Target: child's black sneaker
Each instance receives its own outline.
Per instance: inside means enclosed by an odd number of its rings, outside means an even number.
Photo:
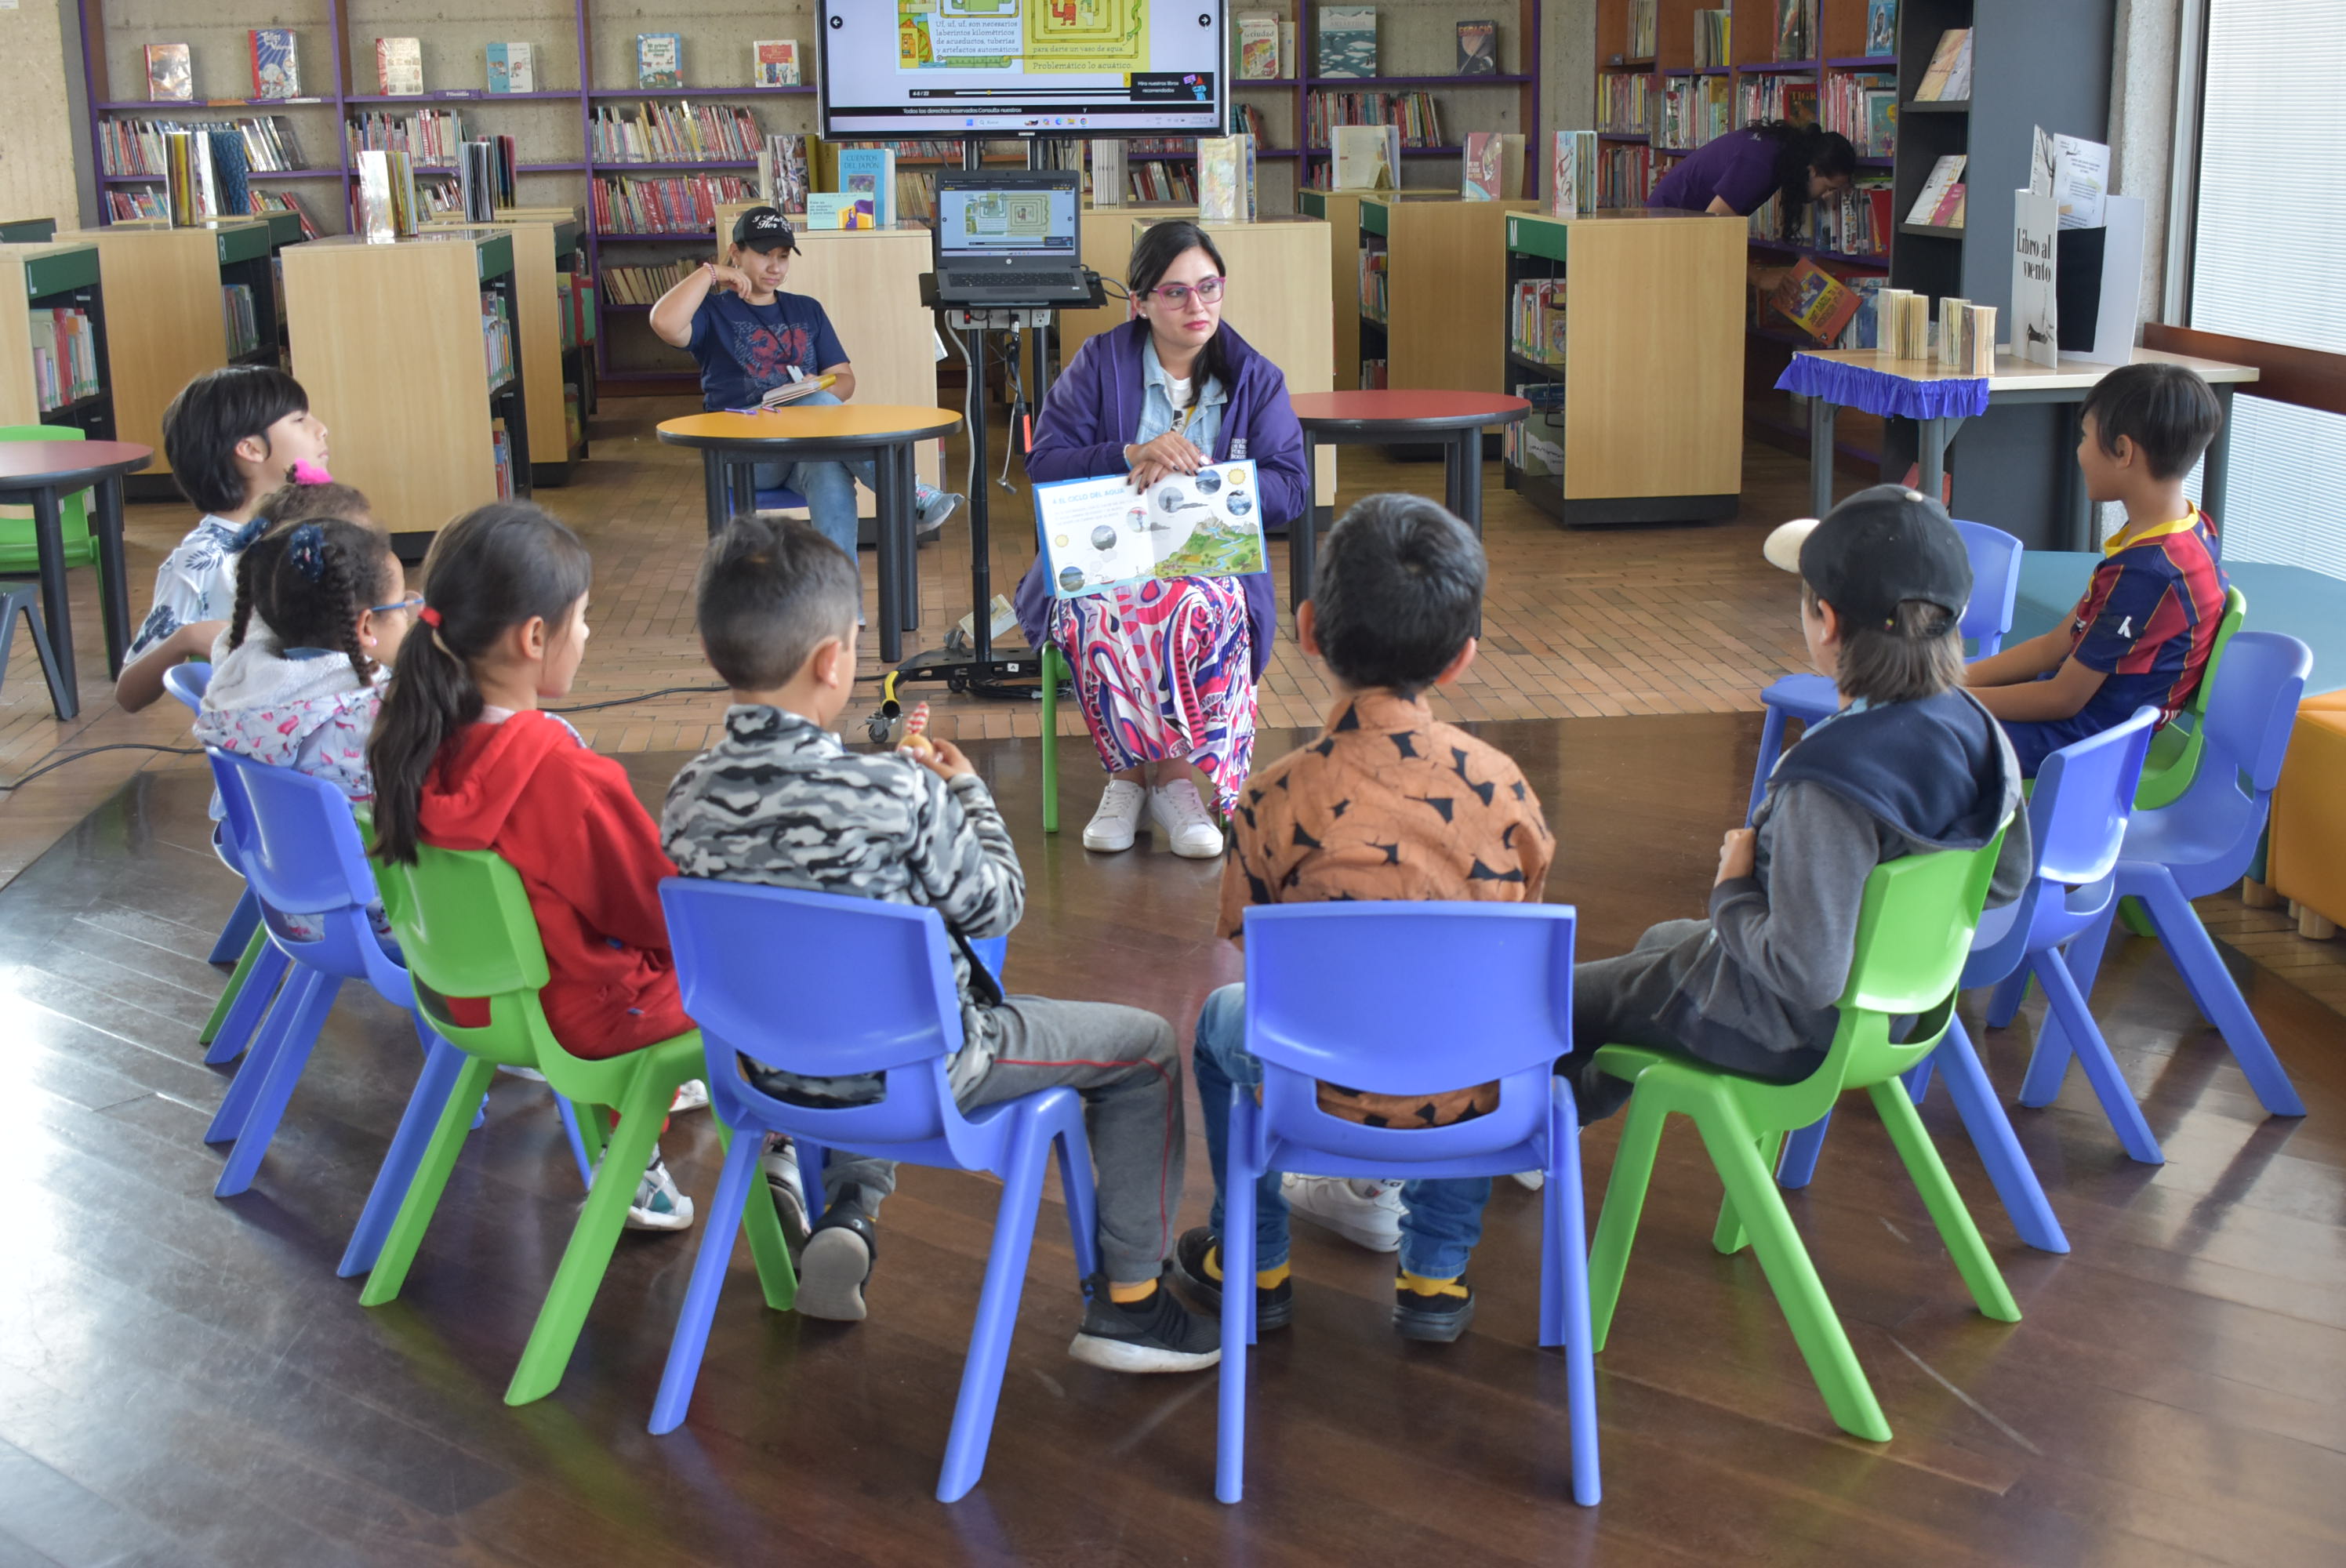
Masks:
[[[1184,1233],[1177,1245],[1175,1268],[1189,1295],[1202,1306],[1219,1313],[1222,1300],[1222,1277],[1219,1238],[1209,1227],[1199,1227]],[[1256,1326],[1258,1333],[1287,1327],[1293,1313],[1293,1292],[1291,1277],[1270,1289],[1256,1288]]]
[[[1068,1351],[1074,1359],[1111,1370],[1142,1373],[1187,1371],[1214,1366],[1220,1359],[1219,1323],[1189,1312],[1168,1288],[1169,1269],[1161,1274],[1155,1289],[1144,1299],[1127,1305],[1113,1301],[1105,1274],[1094,1274],[1085,1284],[1087,1305],[1083,1323]]]
[[[1462,1276],[1456,1279],[1437,1281],[1419,1278],[1403,1272],[1396,1279],[1392,1324],[1402,1337],[1419,1340],[1445,1343],[1456,1340],[1466,1331],[1474,1315],[1474,1295]]]
[[[799,1263],[795,1309],[803,1316],[842,1321],[860,1321],[867,1316],[863,1290],[876,1257],[876,1225],[862,1211],[844,1207],[844,1200],[856,1190],[852,1183],[842,1186],[810,1234]]]

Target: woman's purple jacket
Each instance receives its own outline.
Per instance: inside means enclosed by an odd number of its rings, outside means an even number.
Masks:
[[[1025,463],[1030,481],[1040,483],[1126,473],[1123,447],[1136,438],[1145,401],[1142,365],[1148,324],[1137,320],[1089,338],[1048,392]],[[1219,331],[1237,383],[1224,404],[1213,460],[1251,459],[1256,463],[1266,525],[1292,522],[1307,514],[1304,438],[1286,392],[1283,372],[1225,323]],[[1246,597],[1250,628],[1250,677],[1259,681],[1268,666],[1276,633],[1276,597],[1268,571],[1239,577]],[[1053,598],[1039,555],[1014,596],[1016,613],[1031,646],[1038,649],[1046,643]]]

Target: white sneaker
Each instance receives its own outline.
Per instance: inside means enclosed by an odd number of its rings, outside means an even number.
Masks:
[[[1513,1179],[1525,1189],[1536,1192],[1542,1190],[1545,1181],[1545,1172],[1534,1170],[1513,1174]]]
[[[1359,1180],[1349,1178],[1287,1175],[1282,1176],[1282,1192],[1291,1210],[1374,1252],[1397,1252],[1400,1243],[1400,1224],[1403,1210],[1400,1180]]]
[[[705,1080],[692,1079],[680,1085],[674,1097],[670,1108],[671,1115],[706,1109],[710,1102]]]
[[[803,1242],[809,1231],[805,1194],[795,1144],[787,1138],[780,1138],[761,1155],[760,1165],[787,1237],[793,1246]]]
[[[1223,836],[1206,811],[1193,781],[1184,778],[1148,791],[1148,812],[1153,824],[1164,833],[1168,846],[1176,856],[1193,859],[1217,859],[1223,853]]]
[[[695,1218],[693,1201],[678,1187],[656,1148],[644,1172],[625,1224],[631,1230],[679,1231],[690,1227]]]
[[[1118,852],[1131,848],[1144,806],[1149,801],[1149,792],[1137,783],[1122,779],[1111,779],[1105,789],[1098,806],[1082,835],[1086,849],[1102,852]]]

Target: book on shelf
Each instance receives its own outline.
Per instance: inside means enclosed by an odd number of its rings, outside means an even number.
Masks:
[[[1549,210],[1551,215],[1570,219],[1595,210],[1596,204],[1596,181],[1597,137],[1594,131],[1559,131],[1555,134],[1551,158]]]
[[[1360,311],[1364,318],[1380,325],[1388,320],[1388,299],[1387,290],[1389,253],[1382,249],[1364,246],[1358,252]]]
[[[1392,93],[1314,91],[1306,99],[1306,147],[1331,148],[1331,128],[1351,125],[1394,125],[1400,129],[1402,146],[1416,148],[1442,146],[1439,106],[1429,90]]]
[[[1327,77],[1370,78],[1378,75],[1377,12],[1373,6],[1322,6],[1317,14],[1318,75]]]
[[[531,43],[524,41],[488,42],[484,46],[486,91],[493,96],[535,92],[534,48]]]
[[[257,351],[260,345],[260,331],[251,286],[248,284],[222,285],[222,306],[228,359],[234,361]]]
[[[321,237],[321,231],[314,216],[298,194],[289,190],[270,191],[255,188],[250,192],[250,209],[255,216],[275,211],[292,212],[300,219],[304,239],[313,239]],[[281,311],[282,291],[279,295]]]
[[[1913,97],[1916,102],[1961,102],[1969,100],[1971,89],[1973,36],[1971,28],[1953,28],[1943,31]]]
[[[647,100],[633,107],[608,103],[598,105],[589,126],[590,156],[597,162],[664,161],[668,162],[751,161],[761,145],[763,133],[752,110],[743,106],[702,106],[697,109],[688,101]]]
[[[484,346],[485,367],[490,393],[494,395],[513,380],[516,371],[513,330],[509,308],[502,291],[484,289],[479,295]]]
[[[1198,201],[1195,164],[1171,164],[1150,160],[1128,166],[1128,187],[1135,199],[1142,203],[1195,205]]]
[[[1513,285],[1510,311],[1510,350],[1519,357],[1543,363],[1564,363],[1566,358],[1566,282],[1560,279],[1525,279]]]
[[[420,39],[413,37],[380,37],[376,39],[375,51],[379,94],[387,97],[421,96],[424,90]]]
[[[1952,295],[1940,299],[1935,360],[1943,369],[1965,377],[1984,377],[1994,372],[1995,307],[1977,305]]]
[[[1398,189],[1402,133],[1400,126],[1389,125],[1340,125],[1331,128],[1332,155],[1331,188],[1348,190]]]
[[[446,110],[421,110],[408,116],[367,112],[348,122],[346,128],[350,151],[387,150],[403,152],[414,167],[452,168],[457,166],[461,147],[466,138],[459,114]]]
[[[1887,258],[1892,235],[1892,190],[1887,176],[1871,175],[1846,190],[1813,200],[1807,206],[1804,229],[1797,238],[1811,248],[1845,255]]]
[[[1947,154],[1938,158],[1905,219],[1906,223],[1921,225],[1931,223],[1950,191],[1962,178],[1966,162],[1965,154]]]
[[[1643,207],[1659,178],[1659,165],[1648,145],[1601,145],[1597,163],[1597,208],[1631,209]]]
[[[1127,191],[1127,160],[1125,144],[1119,138],[1093,139],[1088,145],[1092,205],[1096,208],[1124,205]]]
[[[1657,147],[1673,151],[1694,150],[1733,128],[1732,84],[1725,75],[1666,76],[1662,92],[1657,103]]]
[[[1699,69],[1724,67],[1731,65],[1731,10],[1723,7],[1715,9],[1699,9],[1693,12],[1694,64]]]
[[[1233,131],[1245,133],[1254,137],[1258,149],[1270,148],[1267,131],[1267,123],[1260,110],[1251,104],[1239,104],[1234,107]]]
[[[1738,123],[1746,125],[1783,119],[1794,124],[1820,123],[1818,86],[1814,78],[1770,73],[1738,77]]]
[[[840,192],[852,199],[860,212],[871,220],[856,227],[892,228],[895,220],[894,201],[896,181],[894,151],[882,148],[846,148],[840,150],[838,160],[838,182]]]
[[[1629,0],[1627,25],[1626,59],[1632,61],[1651,61],[1658,56],[1657,0]]]
[[[1497,24],[1493,19],[1460,20],[1455,25],[1456,46],[1456,74],[1460,76],[1498,75]]]
[[[144,49],[149,99],[156,101],[192,101],[194,95],[189,46],[184,43],[147,45]]]
[[[249,31],[249,45],[252,83],[251,97],[257,100],[297,98],[301,97],[296,41],[294,31],[285,28],[260,28]]]
[[[810,192],[805,226],[811,230],[834,230],[875,228],[870,202],[845,192]]]
[[[1837,340],[1860,305],[1855,293],[1810,258],[1803,257],[1790,269],[1774,292],[1771,302],[1778,312],[1821,345]]]
[[[1897,0],[1867,0],[1867,18],[1864,54],[1872,56],[1891,56],[1897,53],[1896,35]]]
[[[1910,290],[1885,286],[1880,287],[1876,298],[1876,351],[1887,359],[1928,361],[1930,355],[1930,301],[1927,296]]]
[[[705,233],[713,229],[717,205],[756,201],[757,190],[749,180],[730,177],[695,175],[656,178],[631,177],[595,178],[590,188],[590,209],[596,228],[607,237],[617,234]],[[810,228],[818,227],[811,220],[814,197],[810,196]]]
[[[1898,96],[1894,73],[1836,73],[1826,76],[1821,99],[1822,127],[1846,136],[1861,158],[1887,158],[1894,155]]]
[[[226,121],[179,121],[110,118],[100,123],[101,164],[105,174],[119,176],[158,176],[167,172],[164,158],[164,137],[173,130],[205,132],[234,130],[242,143],[248,169],[262,172],[282,172],[301,168],[300,150],[288,120],[280,116]]]
[[[1386,390],[1389,361],[1382,357],[1362,359],[1361,365],[1359,390]]]
[[[798,44],[796,40],[770,40],[753,42],[754,85],[760,87],[787,87],[802,85]]]
[[[1507,199],[1523,188],[1524,137],[1515,133],[1469,133],[1465,138],[1461,194],[1467,200],[1496,201]]]
[[[681,36],[675,33],[638,34],[636,38],[638,87],[647,89],[681,88]]]
[[[1777,61],[1802,61],[1816,58],[1816,0],[1776,0],[1773,58]]]
[[[99,389],[96,331],[87,311],[69,308],[28,308],[26,317],[30,335],[36,397],[38,412],[44,413],[97,395]]]
[[[513,499],[515,494],[515,466],[512,442],[505,420],[500,417],[493,419],[491,433],[492,454],[496,498],[502,500]]]
[[[1255,160],[1251,137],[1240,135],[1225,137],[1199,138],[1197,145],[1197,176],[1200,222],[1252,222],[1256,219]]]
[[[788,214],[804,213],[810,185],[810,151],[808,136],[797,133],[768,134],[758,155],[760,199]]]
[[[1281,76],[1280,19],[1273,13],[1241,14],[1238,18],[1238,78],[1241,80],[1277,80]]]
[[[418,203],[412,166],[406,152],[388,149],[371,149],[359,152],[356,158],[358,179],[353,203],[353,231],[370,239],[382,240],[414,235],[417,227]]]
[[[604,266],[599,280],[613,303],[644,305],[655,303],[664,293],[697,270],[699,263],[690,259],[678,259],[671,262],[655,265]]]
[[[1652,128],[1650,78],[1644,75],[1611,74],[1597,77],[1597,117],[1604,129],[1619,133],[1644,134]]]
[[[464,142],[459,170],[459,204],[467,220],[486,223],[495,220],[501,193],[498,163],[498,149],[495,142],[484,139]]]

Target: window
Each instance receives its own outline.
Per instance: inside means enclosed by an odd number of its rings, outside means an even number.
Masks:
[[[2338,0],[2208,0],[2188,324],[2199,330],[2346,354],[2346,6]],[[2226,559],[2283,563],[2346,577],[2346,418],[2253,397],[2244,391],[2235,402],[2227,513],[2218,519]]]

